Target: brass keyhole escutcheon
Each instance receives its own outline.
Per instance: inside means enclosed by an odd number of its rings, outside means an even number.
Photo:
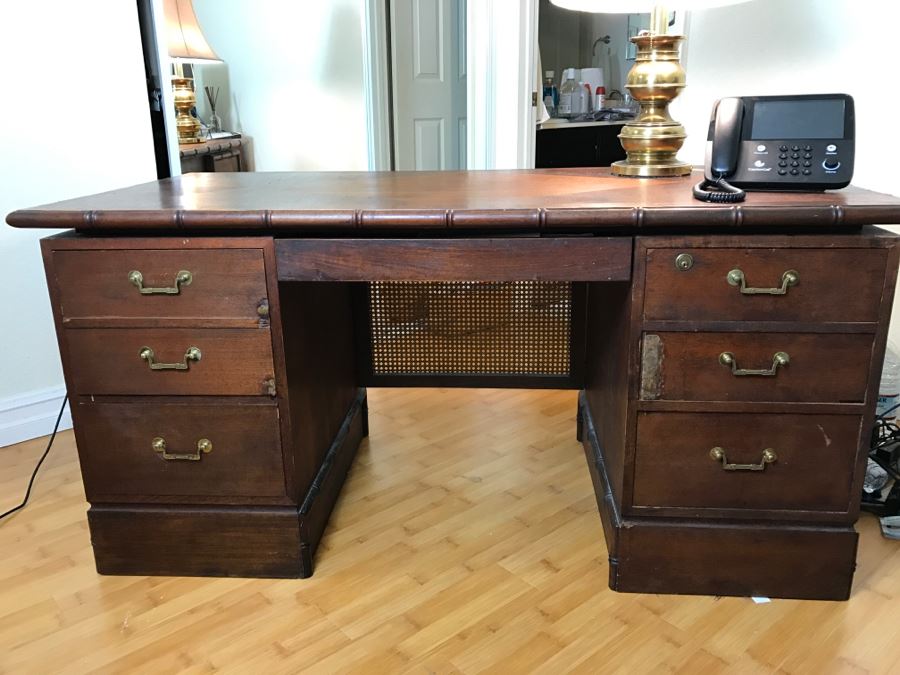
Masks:
[[[693,258],[691,254],[686,253],[682,253],[677,255],[675,259],[675,268],[681,271],[686,271],[692,268],[693,264]]]

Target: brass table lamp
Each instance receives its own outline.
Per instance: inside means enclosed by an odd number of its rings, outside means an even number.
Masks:
[[[691,173],[691,164],[678,160],[677,155],[686,137],[684,127],[670,116],[668,106],[686,85],[685,71],[680,62],[680,46],[685,37],[668,34],[669,10],[665,4],[644,0],[550,0],[553,4],[567,9],[597,13],[637,13],[651,11],[650,29],[630,39],[637,47],[635,63],[628,74],[625,86],[641,107],[636,119],[623,127],[619,137],[627,158],[612,164],[611,171],[614,175],[636,177],[657,177],[686,175]],[[680,9],[701,9],[716,6],[737,4],[748,0],[671,0]]]
[[[190,0],[165,0],[164,9],[169,56],[173,59],[175,70],[172,80],[176,112],[176,126],[179,144],[200,143],[200,122],[189,112],[197,105],[192,78],[184,77],[183,63],[209,63],[222,62],[208,44],[200,28]]]

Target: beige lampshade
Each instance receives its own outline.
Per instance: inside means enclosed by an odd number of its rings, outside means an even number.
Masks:
[[[169,56],[189,63],[219,61],[221,60],[207,42],[201,30],[194,12],[191,0],[164,0],[164,10]]]
[[[598,13],[650,13],[655,6],[662,5],[672,9],[690,11],[743,3],[750,0],[607,0],[551,0],[551,3],[563,8],[578,11]]]

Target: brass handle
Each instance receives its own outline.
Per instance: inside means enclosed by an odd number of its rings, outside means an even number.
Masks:
[[[160,363],[155,361],[155,352],[150,348],[145,346],[141,348],[139,355],[141,359],[147,361],[151,370],[189,370],[189,361],[200,361],[202,355],[199,348],[192,346],[186,350],[182,362],[176,363]]]
[[[197,441],[197,447],[195,452],[191,453],[167,453],[167,443],[163,437],[156,437],[151,442],[152,448],[155,452],[159,453],[164,460],[178,460],[199,461],[202,454],[210,453],[212,450],[212,442],[205,438],[202,438]]]
[[[795,286],[800,282],[799,273],[795,270],[788,270],[783,273],[780,287],[768,288],[747,287],[745,275],[741,269],[735,268],[730,271],[727,275],[727,282],[733,286],[739,286],[741,294],[748,295],[764,294],[771,295],[785,295],[789,287]]]
[[[143,276],[141,272],[137,270],[133,270],[128,273],[128,278],[131,283],[137,287],[142,295],[180,295],[181,286],[189,285],[192,281],[192,273],[186,270],[182,270],[177,273],[175,277],[174,287],[143,287]]]
[[[730,352],[724,352],[719,355],[719,362],[726,367],[730,367],[731,371],[734,376],[763,376],[772,377],[776,375],[779,367],[786,366],[791,361],[788,353],[780,351],[774,354],[772,366],[766,369],[748,369],[738,368],[734,355]]]
[[[766,465],[777,461],[777,455],[773,449],[769,448],[764,450],[759,464],[748,464],[728,463],[724,449],[720,447],[713,447],[709,453],[710,457],[715,461],[720,461],[724,470],[733,471],[763,471]]]

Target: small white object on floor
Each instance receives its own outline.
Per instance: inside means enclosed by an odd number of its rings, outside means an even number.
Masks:
[[[754,596],[750,598],[752,599],[752,601],[756,604],[763,604],[770,603],[771,599],[767,597],[758,596]]]

